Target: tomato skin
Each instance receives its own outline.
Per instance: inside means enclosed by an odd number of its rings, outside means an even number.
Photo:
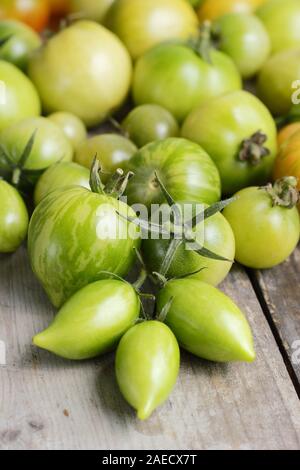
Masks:
[[[115,366],[117,382],[124,397],[131,406],[137,410],[137,415],[139,419],[144,420],[148,419],[154,410],[166,400],[174,387],[179,373],[180,351],[175,337],[169,328],[163,323],[156,321],[148,321],[139,324],[130,329],[122,338],[117,349]]]
[[[71,144],[74,150],[87,138],[87,131],[85,126],[83,122],[76,116],[70,113],[62,112],[58,112],[52,114],[48,116],[48,120],[49,119],[60,127]]]
[[[300,75],[300,48],[281,51],[269,58],[269,59],[263,67],[258,77],[257,88],[258,95],[274,115],[279,116],[287,114],[292,107],[292,97],[294,90],[292,85]]]
[[[217,362],[245,361],[252,362],[255,358],[252,334],[246,318],[230,298],[214,287],[195,279],[181,279],[169,281],[159,293],[157,299],[157,309],[158,313],[173,299],[168,313],[165,322],[171,329],[175,335],[181,347],[201,358]]]
[[[139,59],[135,65],[132,88],[133,98],[136,105],[149,104],[149,103],[161,105],[171,112],[178,121],[182,122],[191,110],[214,97],[242,88],[241,78],[232,60],[224,54],[215,50],[211,51],[212,65],[206,62],[190,48],[186,46],[171,44],[163,44],[152,49]]]
[[[28,25],[34,29],[38,32],[41,32],[46,26],[48,22],[49,18],[49,7],[48,0],[26,0],[25,2],[21,0],[2,0],[0,7],[0,19],[16,19]]]
[[[119,168],[123,169],[126,167],[127,163],[137,151],[137,147],[128,139],[122,136],[115,134],[103,134],[91,138],[83,142],[78,148],[75,154],[75,161],[81,165],[90,168],[96,153],[98,157],[104,174],[101,177],[104,183],[108,180],[110,175],[115,172],[115,170]]]
[[[254,11],[260,5],[266,2],[266,0],[204,0],[200,6],[198,12],[200,21],[209,20],[214,20],[228,13],[250,13]]]
[[[299,47],[300,39],[300,5],[298,0],[285,0],[283,3],[282,0],[271,0],[259,8],[256,13],[261,20],[263,21],[271,39],[272,47],[272,52],[275,53],[285,49],[288,49],[294,47]]]
[[[0,179],[0,199],[1,203],[0,208],[0,253],[11,253],[17,250],[26,237],[27,233],[29,219],[27,210],[24,202],[17,190],[6,182]]]
[[[100,25],[90,21],[78,21],[51,38],[32,58],[29,65],[29,75],[39,91],[45,111],[49,114],[58,111],[69,112],[76,115],[89,127],[93,127],[102,121],[123,103],[129,90],[132,71],[131,59],[126,49],[115,35]]]
[[[117,212],[126,216],[131,216],[135,217],[135,213],[124,203],[108,196],[94,193],[82,187],[73,187],[66,189],[56,190],[45,197],[37,207],[34,212],[29,225],[28,247],[32,268],[37,277],[40,281],[54,306],[59,307],[76,292],[87,284],[106,277],[102,271],[107,271],[122,276],[126,275],[134,262],[135,256],[134,248],[140,246],[139,232],[137,228],[122,218],[117,216]]]
[[[296,207],[289,209],[278,206],[274,206],[271,197],[266,191],[257,187],[251,187],[242,190],[236,194],[237,200],[225,209],[223,213],[232,227],[236,241],[236,260],[245,266],[256,269],[265,269],[273,267],[283,262],[289,257],[296,247],[298,243],[300,234],[300,221],[298,212]]]
[[[221,195],[219,174],[214,164],[208,155],[202,148],[195,144],[184,139],[176,138],[170,138],[163,141],[151,143],[139,150],[129,162],[128,167],[135,175],[128,184],[126,194],[128,198],[129,204],[143,204],[149,209],[152,204],[160,204],[165,201],[161,190],[155,181],[155,170],[175,200],[182,201],[205,202],[203,203],[211,204],[218,201]]]
[[[60,17],[66,15],[70,10],[70,4],[71,0],[48,0],[48,1],[50,5],[51,15]]]
[[[280,146],[279,152],[275,161],[273,176],[274,180],[281,178],[285,176],[295,176],[298,180],[298,188],[300,192],[300,130],[295,133]]]
[[[103,23],[105,20],[108,12],[111,6],[115,0],[70,0],[70,13],[76,13],[84,16],[84,18]]]
[[[117,280],[111,279],[97,281],[86,286],[73,295],[64,305],[55,317],[51,325],[44,331],[34,337],[33,343],[38,346],[66,359],[77,360],[84,360],[101,355],[115,349],[120,339],[139,317],[140,305],[138,295],[130,284]]]
[[[169,137],[177,137],[179,134],[179,128],[177,122],[170,112],[158,105],[145,104],[145,105],[140,106],[133,109],[122,122],[122,127],[132,141],[140,148],[149,143],[158,140],[163,140]]]
[[[238,91],[215,99],[193,111],[184,122],[182,129],[182,136],[196,142],[204,148],[215,162],[220,172],[224,194],[232,194],[243,187],[253,184],[264,184],[269,180],[277,150],[277,132],[274,120],[267,109],[256,97],[245,91]],[[243,140],[247,139],[260,130],[268,137],[265,147],[269,149],[270,154],[262,159],[256,166],[246,161],[239,161],[238,156]]]
[[[90,177],[90,171],[86,168],[73,162],[60,162],[50,166],[40,177],[35,187],[34,194],[34,200],[36,207],[41,201],[41,200],[51,192],[58,189],[65,188],[69,186],[81,186],[90,189],[89,179]]]
[[[296,122],[289,124],[282,128],[278,134],[278,145],[279,147],[294,135],[298,131],[300,131],[300,122]],[[288,176],[287,174],[283,176]]]
[[[187,39],[197,34],[198,22],[197,16],[190,5],[184,0],[142,0],[116,0],[109,12],[107,20],[108,27],[117,34],[126,46],[130,53],[133,59],[137,59],[154,46],[163,42],[174,39]]]
[[[38,94],[33,84],[20,70],[10,63],[4,61],[0,61],[1,104],[0,107],[0,132],[11,125],[25,118],[37,116],[41,113],[41,106]],[[4,84],[2,89],[2,83]]]

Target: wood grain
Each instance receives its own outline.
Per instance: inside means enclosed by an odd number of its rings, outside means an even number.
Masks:
[[[133,412],[120,395],[115,382],[113,366],[114,356],[110,355],[98,360],[79,363],[64,361],[30,345],[32,335],[47,326],[53,315],[53,310],[31,272],[25,249],[21,248],[15,255],[0,257],[0,339],[7,343],[7,365],[0,367],[0,449],[254,449],[300,449],[300,405],[294,388],[272,334],[247,276],[240,268],[236,267],[224,285],[224,290],[235,299],[247,315],[254,331],[258,359],[253,365],[245,364],[217,365],[198,360],[187,354],[183,354],[181,372],[177,385],[168,402],[156,412],[148,422],[138,422]]]

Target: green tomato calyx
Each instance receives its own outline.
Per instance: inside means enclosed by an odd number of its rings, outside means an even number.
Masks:
[[[300,193],[297,188],[298,181],[296,177],[290,176],[292,177],[285,177],[278,180],[272,185],[271,183],[261,189],[265,189],[272,199],[273,206],[277,206],[284,207],[288,209],[292,209],[299,203],[300,199]]]
[[[101,180],[101,174],[102,172],[100,163],[96,155],[93,162],[91,169],[90,178],[90,185],[92,192],[103,195],[105,194],[116,199],[118,199],[123,195],[125,191],[130,178],[134,176],[134,172],[129,172],[125,174],[122,169],[117,169],[115,173],[111,177],[105,187]]]
[[[267,142],[267,137],[264,133],[260,131],[255,132],[251,137],[243,140],[240,151],[237,158],[241,161],[246,162],[254,166],[259,165],[264,157],[268,156],[270,154],[270,150],[263,145]]]
[[[212,48],[213,35],[211,22],[208,20],[202,23],[199,29],[199,33],[198,37],[189,39],[188,46],[206,62],[212,64],[211,56],[210,52]]]
[[[1,48],[7,44],[10,40],[11,39],[12,39],[14,35],[12,34],[10,34],[2,38],[0,38],[0,48]]]

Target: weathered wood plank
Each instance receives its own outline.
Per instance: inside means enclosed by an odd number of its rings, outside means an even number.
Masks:
[[[254,330],[257,353],[257,360],[253,365],[245,364],[217,365],[198,360],[187,354],[183,354],[181,372],[177,386],[170,399],[147,423],[138,422],[129,406],[125,403],[116,386],[113,368],[113,354],[101,359],[84,363],[74,363],[62,360],[30,346],[31,336],[46,326],[52,318],[53,310],[30,271],[25,249],[21,249],[16,255],[0,257],[0,339],[7,343],[7,365],[0,368],[0,448],[7,449],[192,449],[300,449],[300,405],[280,353],[246,274],[237,266],[224,286],[224,290],[234,298],[245,311]]]

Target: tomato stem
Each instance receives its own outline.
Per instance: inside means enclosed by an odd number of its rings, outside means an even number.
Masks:
[[[270,154],[270,150],[263,145],[267,142],[267,137],[264,133],[260,131],[255,132],[252,136],[248,138],[243,140],[240,151],[238,155],[238,160],[243,161],[255,166],[259,165],[264,157],[268,156]]]
[[[267,191],[271,198],[274,206],[278,206],[288,208],[286,209],[291,209],[297,205],[300,200],[300,194],[297,188],[298,181],[297,178],[290,176],[292,177],[286,177],[279,179],[272,185],[271,183],[265,187],[261,188]]]
[[[211,56],[210,52],[212,47],[212,27],[211,22],[207,20],[202,23],[199,30],[199,35],[197,38],[193,38],[188,41],[188,46],[206,62],[210,64],[212,63]]]

